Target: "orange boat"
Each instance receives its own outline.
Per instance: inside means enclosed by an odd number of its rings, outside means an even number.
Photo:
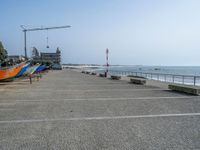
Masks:
[[[0,81],[4,81],[9,80],[13,78],[18,74],[21,69],[25,64],[26,63],[20,63],[20,64],[7,68],[8,67],[0,69]]]

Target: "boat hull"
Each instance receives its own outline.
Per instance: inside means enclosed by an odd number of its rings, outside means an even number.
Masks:
[[[20,71],[24,65],[26,63],[22,63],[17,65],[16,65],[12,67],[6,68],[0,70],[0,81],[9,81],[13,79],[11,78],[14,78]]]
[[[16,78],[19,77],[25,73],[27,69],[30,65],[30,63],[26,64],[25,64],[20,71],[16,76]]]
[[[40,65],[35,65],[33,66],[28,68],[25,73],[26,75],[30,75],[34,73],[35,71]]]
[[[38,73],[42,71],[46,68],[46,65],[42,65],[40,66],[36,69],[34,73]]]

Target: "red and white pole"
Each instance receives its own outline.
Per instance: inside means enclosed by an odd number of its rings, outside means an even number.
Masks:
[[[107,77],[108,73],[108,69],[109,65],[108,61],[108,57],[109,51],[107,47],[106,52],[106,68],[105,77]]]

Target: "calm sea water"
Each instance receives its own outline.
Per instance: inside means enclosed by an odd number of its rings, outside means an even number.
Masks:
[[[200,66],[111,66],[110,65],[109,70],[118,71],[125,71],[136,72],[153,73],[171,74],[178,75],[185,75],[200,76]],[[103,69],[99,69],[101,70],[105,70],[105,67],[101,68]]]
[[[157,80],[169,82],[179,83],[183,84],[196,85],[200,86],[200,66],[110,66],[108,70],[109,70],[111,74],[126,75],[128,74],[135,75],[143,76],[147,78]],[[105,72],[106,68],[107,67],[104,67],[97,69],[96,72]],[[152,73],[157,73],[152,75],[150,74],[136,74],[133,72]],[[128,73],[127,74],[123,74],[122,72],[124,71]],[[113,71],[120,71],[118,72],[111,72]],[[168,75],[163,75],[165,74],[170,74]],[[134,73],[129,73],[132,72]],[[158,75],[159,73],[159,77]],[[184,74],[184,78],[183,76]]]

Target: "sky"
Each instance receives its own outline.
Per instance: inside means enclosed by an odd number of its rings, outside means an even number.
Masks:
[[[105,52],[107,47],[109,50],[109,63],[112,65],[142,65],[185,66],[200,66],[200,0],[27,0],[0,0],[0,39],[10,55],[24,54],[24,39],[22,30],[19,25],[23,25],[27,28],[46,27],[69,25],[73,26],[71,28],[55,30],[43,31],[27,32],[27,47],[28,55],[31,56],[32,47],[36,47],[41,52],[54,52],[58,46],[62,53],[62,63],[104,64],[105,64]],[[48,35],[49,41],[49,49],[46,48],[47,44],[46,39]]]

